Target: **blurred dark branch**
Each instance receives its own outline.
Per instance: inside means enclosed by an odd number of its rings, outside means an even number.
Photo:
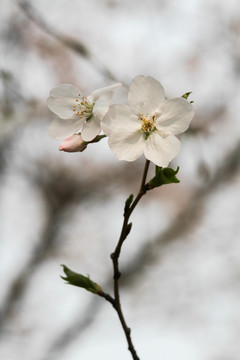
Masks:
[[[0,72],[0,79],[2,83],[3,87],[3,94],[0,101],[1,109],[3,116],[5,116],[7,117],[11,115],[13,111],[12,100],[10,96],[9,95],[9,89],[12,82],[13,78],[12,74],[8,71],[1,69]]]
[[[22,0],[17,0],[17,3],[27,17],[35,24],[39,27],[46,33],[50,36],[61,42],[62,44],[78,54],[79,55],[87,59],[96,69],[99,72],[105,77],[110,80],[115,82],[119,81],[108,68],[92,55],[90,51],[86,46],[86,45],[79,41],[59,33],[53,28],[43,20],[35,8],[28,1]]]
[[[53,343],[47,353],[41,360],[54,360],[59,358],[59,353],[65,349],[81,334],[83,334],[95,321],[97,315],[100,310],[105,303],[100,298],[93,296],[95,297],[90,297],[89,303],[83,312],[83,308],[79,313],[79,317],[76,317],[76,321],[69,328],[65,329],[59,337]]]
[[[26,178],[33,182],[36,188],[40,190],[45,201],[47,214],[47,221],[38,245],[34,249],[30,259],[16,278],[11,285],[10,290],[0,313],[0,333],[4,328],[4,326],[15,310],[15,305],[21,301],[28,288],[29,281],[38,268],[49,256],[54,254],[58,247],[58,234],[59,228],[62,222],[62,218],[67,209],[73,205],[79,203],[85,199],[89,199],[96,196],[102,200],[111,195],[111,187],[106,187],[107,183],[115,183],[117,179],[121,178],[120,174],[124,171],[126,174],[124,181],[132,181],[136,180],[135,176],[138,171],[138,165],[133,164],[134,171],[128,171],[124,170],[128,164],[123,164],[123,166],[117,167],[109,173],[106,169],[100,169],[100,174],[95,170],[92,176],[84,180],[68,169],[55,164],[47,163],[45,161],[36,163],[35,169],[29,165],[28,161],[17,170]],[[96,178],[100,179],[96,182]]]
[[[2,330],[7,320],[14,312],[16,303],[17,305],[24,295],[29,283],[29,281],[39,265],[53,252],[57,243],[58,225],[61,221],[62,215],[71,202],[73,194],[63,193],[61,197],[59,191],[54,193],[54,191],[50,192],[47,186],[43,190],[43,195],[46,199],[48,204],[47,213],[48,211],[47,222],[41,237],[41,240],[34,249],[30,259],[16,278],[11,285],[10,291],[0,314],[0,331]]]
[[[23,110],[22,104],[26,105],[25,100],[21,93],[21,88],[18,81],[14,76],[14,74],[7,70],[0,67],[0,82],[2,86],[2,90],[0,96],[0,129],[1,127],[0,136],[0,177],[4,170],[6,162],[7,157],[6,155],[14,140],[13,139],[17,128],[31,120],[26,115],[27,110],[28,111],[27,107]],[[19,112],[21,114],[19,117]]]
[[[86,58],[90,58],[90,54],[88,50],[84,44],[80,42],[70,38],[64,36],[55,31],[55,29],[53,28],[42,19],[36,9],[27,1],[23,0],[19,0],[17,3],[27,17],[35,24],[39,27],[45,32],[49,35],[58,40],[66,46],[70,48],[82,56]]]
[[[4,121],[12,120],[11,116],[16,110],[16,106],[23,103],[24,99],[21,93],[20,85],[16,78],[15,79],[14,74],[9,71],[2,68],[0,68],[0,81],[2,85],[3,90],[0,99],[0,104],[1,114]]]
[[[7,298],[0,314],[0,331],[4,326],[4,325],[15,309],[15,304],[19,303],[24,295],[30,280],[37,268],[39,266],[45,261],[48,256],[53,254],[57,246],[58,230],[62,220],[62,217],[67,208],[75,202],[81,201],[85,198],[95,194],[95,181],[82,183],[81,186],[77,180],[74,181],[71,175],[57,172],[57,171],[51,176],[46,172],[48,168],[41,168],[39,164],[38,170],[41,174],[41,178],[39,178],[39,174],[29,174],[29,178],[31,179],[31,175],[33,176],[32,180],[41,191],[47,207],[47,222],[38,245],[34,249],[30,259],[12,284]]]
[[[35,270],[37,266],[41,264],[43,260],[47,258],[48,255],[54,246],[56,238],[56,231],[58,220],[61,216],[62,211],[60,209],[54,213],[52,208],[48,217],[48,222],[43,233],[42,240],[34,250],[28,263],[24,267],[12,284],[8,295],[4,305],[1,310],[0,317],[0,332],[3,330],[8,318],[14,315],[15,306],[22,298],[27,288],[29,281]]]
[[[191,123],[189,128],[187,132],[182,135],[183,137],[186,136],[186,137],[198,135],[209,136],[211,133],[212,128],[214,128],[214,126],[218,126],[219,128],[219,124],[222,123],[227,116],[227,111],[226,106],[222,105],[219,106],[215,106],[214,109],[207,109],[206,114],[208,115],[201,114],[201,116],[196,115]]]

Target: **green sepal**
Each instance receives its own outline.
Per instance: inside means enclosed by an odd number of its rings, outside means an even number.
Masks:
[[[188,99],[188,98],[192,92],[187,92],[181,96],[182,98],[187,99]]]
[[[176,176],[179,170],[179,166],[176,170],[174,170],[171,168],[164,168],[157,166],[156,165],[155,172],[155,176],[146,184],[147,190],[153,189],[153,188],[161,186],[167,184],[175,183],[179,183],[180,181]]]
[[[188,100],[188,97],[191,96],[189,95],[193,93],[191,92],[187,92],[181,96],[183,98],[187,100]],[[194,101],[190,101],[190,104],[194,103]]]
[[[60,277],[64,280],[69,284],[86,289],[86,290],[91,292],[95,294],[99,294],[102,290],[101,286],[94,282],[88,277],[90,276],[84,276],[75,272],[74,272],[64,265],[61,265],[66,276],[67,277],[62,276]]]
[[[124,214],[126,214],[128,211],[133,200],[134,196],[135,195],[131,194],[130,195],[126,201],[125,204],[124,210]]]
[[[86,143],[96,143],[100,141],[101,140],[107,136],[105,135],[97,135],[94,139]]]

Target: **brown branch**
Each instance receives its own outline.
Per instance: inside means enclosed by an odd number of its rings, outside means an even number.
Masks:
[[[119,268],[119,259],[121,251],[122,246],[124,241],[130,232],[131,226],[128,222],[131,215],[136,206],[142,197],[146,192],[146,188],[145,184],[150,162],[149,160],[146,160],[143,176],[139,192],[135,200],[129,208],[125,211],[124,215],[124,219],[120,236],[115,251],[111,254],[111,258],[113,263],[113,269],[114,273],[113,277],[114,281],[114,295],[115,299],[114,307],[117,313],[119,318],[127,340],[128,348],[131,353],[134,360],[140,360],[133,345],[131,337],[131,329],[127,325],[123,313],[121,306],[120,298],[119,285],[119,281],[121,274]]]

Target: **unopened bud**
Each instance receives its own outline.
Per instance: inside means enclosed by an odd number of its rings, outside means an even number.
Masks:
[[[60,144],[59,149],[60,151],[71,152],[81,152],[85,150],[87,146],[87,143],[83,141],[83,140],[80,134],[74,134],[64,140],[62,144]]]

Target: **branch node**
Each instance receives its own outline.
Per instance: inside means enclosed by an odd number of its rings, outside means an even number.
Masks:
[[[114,280],[118,280],[121,276],[122,275],[120,271],[116,271],[113,278]]]

